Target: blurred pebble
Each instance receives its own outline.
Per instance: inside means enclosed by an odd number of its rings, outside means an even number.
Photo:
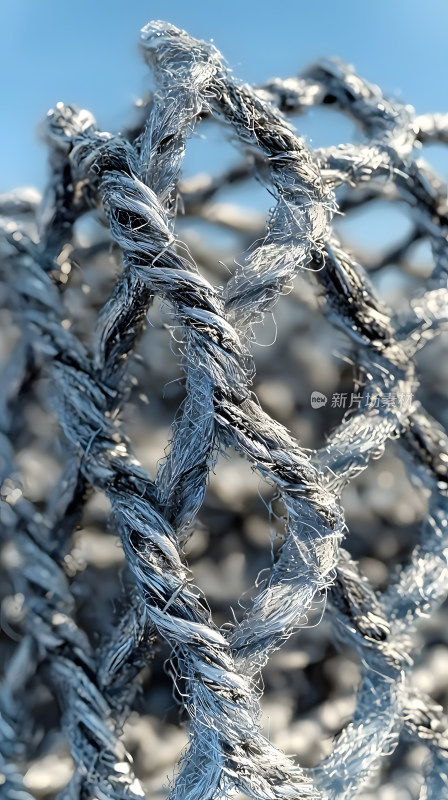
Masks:
[[[90,565],[103,569],[114,566],[124,564],[125,560],[119,539],[115,537],[90,529],[83,529],[78,532],[76,536],[76,547],[80,559]]]
[[[24,786],[37,797],[42,797],[46,796],[48,792],[56,792],[61,790],[69,782],[73,772],[73,759],[68,755],[62,755],[59,753],[51,753],[31,763],[24,777]],[[10,800],[14,800],[11,796]]]

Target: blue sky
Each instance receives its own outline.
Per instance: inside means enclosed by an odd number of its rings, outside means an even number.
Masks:
[[[139,29],[151,19],[166,19],[202,38],[213,39],[237,75],[248,81],[259,82],[276,75],[286,76],[299,70],[321,55],[337,55],[353,63],[361,74],[381,86],[386,92],[398,95],[420,110],[448,110],[448,0],[319,0],[279,0],[275,3],[251,0],[183,0],[126,0],[0,0],[0,48],[2,124],[0,128],[1,151],[0,192],[25,184],[44,185],[46,150],[38,141],[36,130],[39,121],[56,101],[72,102],[91,109],[103,129],[116,130],[131,117],[131,106],[148,85],[148,75],[137,49]],[[314,132],[329,144],[332,138],[322,125]]]

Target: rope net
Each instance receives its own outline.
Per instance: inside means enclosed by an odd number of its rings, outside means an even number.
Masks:
[[[158,795],[172,764],[161,755],[167,709],[188,731],[188,741],[176,739],[174,750],[181,758],[168,793],[171,800],[206,800],[235,794],[260,799],[380,797],[368,792],[401,780],[407,792],[386,797],[448,798],[448,726],[435,685],[415,678],[434,642],[446,642],[442,606],[447,593],[447,457],[442,359],[448,318],[447,186],[418,155],[423,144],[448,141],[448,115],[416,116],[412,107],[388,98],[344,63],[323,60],[298,77],[252,87],[236,80],[215,48],[166,23],[153,22],[141,31],[141,52],[154,77],[155,90],[140,103],[137,121],[118,135],[101,131],[91,113],[59,102],[43,123],[51,167],[46,192],[19,191],[0,198],[3,359],[0,436],[2,567],[8,574],[3,605],[5,666],[1,694],[1,797],[127,800]],[[382,200],[406,212],[409,222],[405,239],[364,262],[346,243],[341,223]],[[323,106],[340,111],[357,125],[356,143],[311,149],[299,133],[307,110]],[[225,137],[240,156],[226,169],[219,156],[213,176],[181,174],[188,138],[197,147],[196,127]],[[235,191],[244,200],[260,184],[271,206],[267,217],[224,199]],[[147,713],[162,717],[152,746],[131,738]],[[276,730],[268,731],[262,712],[271,695],[271,706],[287,710]],[[417,244],[431,246],[432,270],[411,261]],[[288,726],[302,737],[302,752],[295,751],[285,733]],[[419,769],[404,771],[409,753],[420,753]],[[51,772],[51,752],[69,768]],[[330,697],[345,685],[339,713]],[[38,763],[47,764],[46,782],[35,778]],[[149,464],[148,439],[159,455]],[[243,252],[231,265],[229,246]],[[428,345],[434,367],[419,352]],[[438,405],[429,382],[438,380]],[[176,408],[167,443],[163,438]]]

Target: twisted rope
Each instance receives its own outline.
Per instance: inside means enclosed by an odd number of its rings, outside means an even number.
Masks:
[[[383,756],[394,748],[404,725],[409,736],[430,740],[435,773],[427,775],[425,796],[433,797],[447,782],[443,718],[430,699],[412,692],[403,674],[412,666],[409,644],[418,616],[433,612],[446,596],[446,437],[422,406],[369,408],[368,396],[413,395],[417,387],[415,353],[447,326],[446,186],[410,153],[416,142],[446,141],[445,116],[416,117],[411,108],[389,100],[342,63],[322,62],[297,79],[275,81],[255,89],[236,82],[216,49],[165,23],[152,23],[142,30],[141,45],[145,59],[155,72],[158,87],[136,140],[100,132],[91,114],[60,104],[48,114],[46,131],[52,147],[52,177],[39,213],[40,243],[35,245],[23,227],[4,231],[14,263],[13,285],[27,339],[19,358],[42,355],[54,382],[54,403],[63,432],[76,456],[63,476],[64,499],[47,535],[27,501],[14,504],[14,526],[21,526],[22,550],[60,592],[47,604],[26,582],[30,631],[52,657],[51,676],[61,693],[64,725],[78,770],[64,796],[76,798],[92,790],[101,798],[142,796],[118,737],[132,700],[135,675],[146,660],[155,631],[172,646],[176,673],[186,682],[184,702],[191,718],[190,741],[171,798],[217,798],[236,788],[255,798],[354,797]],[[264,411],[250,390],[255,371],[251,353],[253,329],[302,269],[323,288],[326,315],[353,343],[362,395],[359,411],[346,417],[319,452],[308,454],[286,429]],[[181,551],[204,499],[208,476],[219,451],[233,446],[278,490],[285,509],[285,538],[269,574],[243,616],[231,628],[215,626],[202,593],[192,585]],[[305,622],[309,612],[330,589],[337,634],[352,641],[362,664],[362,683],[353,720],[336,739],[332,756],[307,773],[274,747],[260,731],[258,679],[271,654]],[[212,286],[183,251],[175,235],[176,190],[186,139],[196,122],[208,115],[230,126],[239,144],[257,155],[190,199],[190,213],[197,213],[222,185],[256,173],[277,199],[263,241],[251,249],[222,290]],[[397,582],[380,598],[360,574],[358,566],[339,545],[346,529],[339,495],[382,452],[387,440],[398,437],[433,494],[419,545]],[[436,264],[425,298],[417,299],[406,319],[395,319],[378,299],[364,270],[343,248],[330,226],[337,207],[333,191],[347,183],[351,188],[377,181],[390,183],[416,214],[416,230],[403,252],[424,232],[432,241]],[[112,637],[100,666],[72,616],[73,601],[58,560],[67,550],[87,483],[108,495],[114,522],[137,587],[137,601]],[[153,481],[138,462],[117,419],[128,390],[127,365],[151,302],[156,294],[168,305],[169,323],[179,340],[187,396],[173,425],[170,450]],[[64,324],[50,275],[78,216],[101,205],[123,259],[123,272],[110,299],[99,312],[91,355]],[[310,151],[283,115],[318,104],[333,105],[356,120],[369,144]],[[28,199],[13,198],[0,204],[3,213],[27,213],[35,207]],[[64,635],[49,617],[56,607],[64,616]],[[12,398],[18,394],[17,378],[4,382]],[[5,478],[12,470],[5,454]]]

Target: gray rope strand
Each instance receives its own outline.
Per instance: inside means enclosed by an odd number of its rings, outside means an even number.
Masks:
[[[282,637],[284,634],[282,630],[282,632]]]
[[[182,314],[190,313],[191,317],[189,321],[195,340],[196,351],[199,350],[198,361],[203,348],[202,361],[206,361],[205,356],[209,357],[214,348],[218,356],[215,360],[216,364],[212,369],[219,377],[225,368],[226,364],[222,365],[224,351],[203,335],[203,325],[207,320],[209,325],[213,323],[217,331],[218,342],[222,340],[224,335],[226,339],[234,344],[236,338],[229,325],[219,318],[219,304],[214,291],[202,278],[186,270],[183,261],[174,253],[168,249],[170,242],[170,234],[166,225],[159,231],[155,230],[150,239],[149,231],[145,238],[145,231],[142,225],[142,216],[146,206],[148,217],[148,228],[152,220],[153,210],[155,203],[155,199],[149,189],[135,179],[126,174],[123,169],[122,175],[105,171],[102,181],[104,193],[103,197],[110,214],[112,232],[117,240],[123,247],[129,267],[133,267],[137,274],[145,278],[148,270],[148,280],[153,281],[154,289],[178,305]],[[183,600],[185,608],[190,606],[192,612],[196,605],[193,622],[196,616],[201,628],[206,624],[206,616],[202,610],[193,601],[193,597],[188,595],[188,600],[185,604],[186,590],[182,588],[186,581],[185,575],[181,572],[176,578],[176,582],[172,586],[168,585],[167,595],[163,604],[163,608],[173,594],[176,599],[168,611],[162,614],[163,609],[151,608],[149,612],[162,634],[177,644],[182,644],[179,640],[180,633],[174,623],[173,614],[177,615]],[[235,378],[236,367],[234,354],[236,347],[234,346],[229,359],[230,366],[224,374],[226,379],[224,386],[226,390],[229,385],[235,390],[238,384]],[[117,516],[124,517],[129,525],[130,521],[121,497],[112,496],[112,505]],[[136,235],[132,230],[134,226],[130,224],[123,224],[124,220],[132,220],[133,216],[119,217],[122,209],[129,215],[137,210],[139,223]],[[208,649],[218,641],[225,651],[228,651],[228,646],[221,634],[210,634]],[[227,707],[224,715],[224,708],[221,713],[223,732],[229,742],[229,711]],[[73,157],[78,159],[90,144],[85,140],[75,145],[73,151]],[[266,759],[259,758],[258,772],[256,780],[260,782],[268,780],[262,774],[268,771],[265,766]],[[137,498],[132,502],[137,504],[136,509],[142,516],[140,524],[146,527],[144,520],[149,512]],[[204,692],[205,698],[201,704],[199,697],[196,698],[198,708],[207,707],[209,690],[202,686],[195,690],[196,694],[200,694],[200,690]],[[143,267],[143,260],[148,261],[152,252],[154,256],[160,253],[155,266],[149,269]],[[222,663],[218,658],[218,666],[227,671],[232,670],[230,657],[227,653]],[[117,166],[118,154],[118,142],[112,142],[113,164]],[[169,537],[170,544],[164,548],[174,556],[172,539],[174,534],[170,532]],[[290,762],[283,757],[277,756],[277,761],[280,761],[282,770],[284,764],[290,769]],[[69,435],[74,441],[78,439],[82,441],[81,431],[75,434],[73,430]],[[165,530],[159,532],[158,539],[166,538],[168,534],[166,527],[168,523],[164,521]],[[267,741],[258,737],[264,746],[262,751],[273,750]],[[148,580],[140,568],[134,567],[138,578]],[[95,162],[91,155],[84,157],[90,169]],[[98,443],[98,437],[94,438],[89,455],[97,449]],[[280,767],[275,766],[272,771],[278,784]],[[241,691],[234,697],[241,702],[245,692]],[[156,207],[157,213],[156,221],[160,220],[162,209]],[[180,562],[174,560],[172,567],[180,570]],[[157,528],[161,526],[162,520],[157,514]],[[153,603],[157,600],[161,590],[155,596],[150,598]],[[130,558],[129,544],[125,543],[125,548]],[[215,309],[218,313],[215,322],[212,313]],[[182,674],[187,674],[187,667],[183,666]],[[104,146],[100,156],[105,157]],[[232,737],[238,736],[236,732],[232,730]],[[128,196],[122,192],[128,188]],[[246,694],[250,697],[251,693],[248,688]],[[135,562],[135,553],[132,551],[132,557]],[[125,532],[128,538],[129,533],[126,527]],[[238,677],[237,685],[243,679]],[[212,661],[217,661],[216,653]],[[230,678],[234,684],[236,677]],[[216,716],[220,710],[219,706],[216,710]],[[200,314],[201,306],[205,313]],[[247,711],[244,716],[242,723],[247,716]],[[205,344],[200,344],[202,337]],[[189,307],[185,305],[188,298]],[[207,667],[206,675],[211,668]],[[237,705],[235,713],[239,713]],[[272,787],[268,791],[276,791]],[[247,739],[248,734],[242,734]],[[171,578],[175,578],[174,571]],[[174,276],[177,282],[173,283]],[[229,679],[226,674],[225,681]],[[241,384],[244,379],[242,374]],[[306,786],[303,791],[308,791]],[[252,730],[251,736],[255,735]],[[281,791],[280,787],[276,790]]]
[[[380,756],[395,747],[403,725],[407,724],[410,690],[403,681],[403,675],[412,665],[410,636],[420,615],[433,612],[445,598],[447,592],[444,579],[447,567],[445,552],[446,544],[446,517],[447,507],[446,492],[434,491],[431,512],[422,530],[422,543],[416,550],[409,565],[400,574],[398,583],[392,585],[383,597],[377,600],[365,579],[361,578],[356,564],[349,560],[341,563],[338,570],[338,580],[333,594],[337,612],[337,622],[344,633],[345,640],[352,638],[363,666],[363,682],[353,720],[336,741],[333,754],[315,770],[317,784],[331,796],[352,797],[374,767]],[[438,448],[442,454],[447,445],[446,436],[439,435],[433,454],[434,464],[438,461]],[[425,465],[424,470],[430,485],[434,483],[434,473]],[[372,748],[372,737],[376,744]],[[437,485],[442,485],[438,478]]]
[[[385,702],[381,703],[376,702],[373,715],[371,709],[369,714],[366,714],[370,702],[367,693],[367,707],[363,707],[363,698],[362,694],[359,700],[356,714],[359,714],[360,726],[358,734],[356,734],[355,719],[350,728],[357,736],[361,735],[361,739],[357,747],[353,747],[353,736],[346,742],[342,741],[344,734],[341,738],[340,746],[337,747],[331,762],[321,766],[321,771],[331,775],[332,790],[336,797],[338,792],[343,791],[345,796],[352,796],[353,790],[359,784],[359,777],[357,779],[355,783],[355,787],[351,786],[349,778],[360,774],[359,769],[359,762],[365,765],[368,760],[368,752],[362,750],[368,740],[368,736],[364,740],[362,731],[367,729],[371,737],[372,733],[369,728],[368,720],[372,720],[375,731],[382,736],[384,746],[386,746],[390,737],[390,726],[385,725],[384,713],[386,713],[392,724],[396,729],[397,725],[393,723],[396,714],[399,718],[400,708],[397,708],[397,703],[390,703],[390,692],[386,687],[386,692],[382,694]],[[356,313],[362,304],[356,302],[358,292],[353,290],[356,284],[353,280],[353,276],[347,269],[347,263],[344,263],[343,269],[339,268],[337,286],[330,287],[330,291],[327,290],[327,298],[329,295],[329,301],[335,309],[336,313],[334,313],[335,321],[340,324],[343,329],[349,328],[351,337],[356,340],[357,335],[356,324],[347,325],[347,320],[353,324],[353,317],[359,328],[359,317]],[[378,336],[378,326],[375,327],[375,321],[372,317],[372,311],[370,311],[370,320],[368,315],[370,325],[363,327],[371,339],[377,336],[380,340],[386,338],[383,336]],[[372,293],[369,288],[368,292],[363,291],[363,300],[370,298],[371,307],[375,312],[377,309],[377,304],[371,303]],[[327,278],[326,282],[328,286],[328,278],[332,276],[331,263],[329,264],[330,269],[322,272],[318,277]],[[347,296],[347,289],[341,293],[340,289],[349,284],[349,303],[340,300]],[[335,782],[335,772],[337,775],[337,765],[342,764],[342,771],[339,769],[339,780]],[[380,751],[385,748],[371,748],[371,741],[368,749],[371,754],[375,750]],[[416,575],[414,586],[422,585],[418,581],[422,576]],[[322,789],[329,783],[328,777],[325,783],[318,782]],[[355,763],[351,764],[350,754],[354,755]],[[442,569],[446,568],[445,560],[442,557]],[[377,691],[376,697],[382,697],[381,692]],[[341,432],[342,438],[345,432],[343,428],[337,433]],[[369,669],[374,669],[374,665],[369,665]],[[400,668],[399,661],[397,667],[398,672]],[[417,563],[422,563],[417,557]],[[384,318],[383,312],[380,318]],[[360,287],[364,290],[362,283]],[[429,553],[431,550],[431,546],[429,546]],[[341,275],[344,282],[341,282]],[[381,95],[378,100],[382,100]],[[333,274],[335,272],[333,264]],[[387,338],[390,338],[390,332]],[[390,682],[390,676],[387,681]],[[339,291],[335,291],[336,287]],[[434,541],[430,544],[434,545]],[[434,562],[432,564],[434,570]],[[377,724],[379,719],[380,724]]]
[[[121,404],[124,398],[123,375],[127,359],[141,327],[152,298],[140,281],[130,274],[127,281],[119,285],[120,299],[115,292],[112,302],[117,314],[113,322],[107,306],[100,315],[97,326],[96,345],[96,363],[101,381],[113,388],[120,387]],[[156,137],[147,136],[145,140],[151,139],[152,163],[158,164],[160,189],[166,194],[165,205],[169,203],[169,194],[173,180],[179,169],[185,145],[185,137],[192,114],[180,104],[173,104],[166,95],[160,97],[152,115],[159,113],[163,117],[156,129],[163,133],[163,157],[161,157],[161,141],[157,141]],[[67,151],[70,145],[52,125],[51,115],[47,120],[46,136],[53,146],[54,176],[46,195],[46,206],[40,217],[46,220],[46,228],[53,230],[59,213],[67,227],[67,218],[71,222],[75,216],[72,210],[70,217],[59,210],[62,204],[60,198],[64,198],[66,207],[70,205],[74,191],[66,200],[67,186],[79,185],[71,171]],[[95,122],[87,112],[78,113],[72,108],[66,110],[66,116],[70,115],[71,128],[79,134],[90,129],[96,130]],[[166,107],[170,107],[172,129],[175,120],[177,135],[173,146],[167,147],[169,118]],[[110,660],[116,667],[118,642],[113,641],[110,646]],[[118,397],[109,408],[109,413],[115,416],[119,409]],[[90,191],[90,205],[97,203],[97,193]],[[148,151],[140,154],[140,162],[148,159]],[[179,110],[184,114],[183,129],[180,121]],[[48,251],[47,235],[42,244]],[[145,163],[146,173],[150,171],[150,163]],[[144,623],[140,633],[146,634]],[[66,180],[69,173],[70,183]],[[171,173],[166,167],[171,166]],[[85,210],[85,203],[80,209]],[[128,644],[132,639],[128,636]]]
[[[70,597],[67,585],[63,604],[56,598],[57,611],[52,611],[53,604],[43,602],[35,592],[36,576],[40,573],[45,576],[49,571],[53,576],[53,582],[58,583],[58,568],[56,558],[61,564],[69,544],[69,538],[80,513],[80,499],[83,495],[85,487],[79,479],[79,468],[75,459],[71,459],[54,494],[50,499],[45,519],[45,531],[44,538],[37,536],[34,523],[34,513],[28,513],[28,517],[23,519],[23,525],[30,523],[33,533],[27,531],[24,537],[20,534],[10,538],[22,543],[22,556],[28,557],[31,585],[23,581],[20,587],[27,597],[28,615],[28,627],[37,639],[47,642],[47,650],[50,645],[60,648],[64,643],[60,636],[61,622],[50,632],[53,619],[68,619],[73,603]],[[147,634],[146,625],[142,620],[138,636],[135,630],[135,625],[130,624],[126,632],[123,628],[120,633],[121,642],[116,642],[117,651],[113,660],[101,659],[100,664],[102,681],[99,685],[106,697],[112,693],[115,726],[121,728],[117,713],[117,704],[123,721],[138,685],[130,679],[135,677],[142,665],[141,644],[141,638]],[[77,719],[75,711],[79,705],[76,692],[79,676],[66,669],[66,675],[70,680],[67,687],[68,693],[61,692],[61,703],[65,711],[65,726],[73,745],[76,737],[78,741],[74,759],[85,773],[98,774],[97,768],[91,769],[89,763],[93,765],[98,755],[92,747],[92,736],[89,740],[76,730],[82,723],[87,731],[88,719],[92,725],[92,710],[87,714],[85,721]],[[90,646],[85,638],[77,642],[75,636],[74,643],[69,641],[73,658],[78,659],[80,653],[90,653]],[[96,735],[103,727],[103,733],[112,741],[107,727],[108,723],[107,719],[112,713],[109,708],[105,720],[101,723],[93,719]],[[91,673],[93,668],[93,658],[90,654],[82,667]],[[109,768],[106,763],[106,772],[96,781],[106,786],[109,775]],[[132,669],[126,662],[126,650],[134,650]],[[124,619],[130,623],[136,618],[135,610],[131,608]],[[120,787],[111,790],[120,793],[128,778],[124,776],[119,776]],[[123,774],[130,768],[125,763],[127,756],[115,747],[127,769],[120,769]],[[53,221],[52,241],[54,247],[58,241]],[[15,230],[12,235],[15,240],[22,241],[23,235]],[[104,713],[104,704],[101,708],[97,702],[96,713]],[[129,682],[125,687],[121,686],[125,673]],[[50,215],[44,212],[40,217],[54,219],[55,215]],[[81,779],[79,792],[87,781]],[[5,386],[11,387],[11,381],[5,381]],[[16,353],[11,362],[18,362]],[[87,785],[92,785],[92,779],[88,779]],[[72,619],[71,628],[76,630]],[[91,686],[91,695],[96,694]],[[135,780],[131,777],[130,784]],[[13,380],[12,387],[17,382]],[[148,643],[152,642],[149,636]],[[4,414],[3,419],[8,419]],[[43,584],[42,591],[46,588]]]
[[[189,646],[197,657],[181,653],[186,663],[191,665],[193,681],[205,650],[209,652],[209,661],[201,667],[207,671],[208,685],[201,684],[202,694],[215,698],[216,671],[224,670],[225,678],[222,694],[221,718],[226,722],[225,733],[231,743],[236,734],[238,741],[258,742],[260,765],[257,777],[258,793],[280,793],[282,782],[289,796],[292,783],[298,796],[316,796],[309,783],[303,782],[299,771],[254,730],[254,722],[245,708],[246,700],[250,693],[242,678],[234,673],[227,643],[219,632],[210,627],[207,613],[187,586],[188,581],[175,549],[172,533],[167,536],[167,525],[155,507],[154,499],[148,506],[152,485],[143,471],[127,453],[127,443],[118,437],[116,427],[103,411],[108,395],[98,384],[95,375],[89,377],[89,366],[82,349],[69,332],[59,325],[52,309],[46,309],[46,315],[30,310],[27,314],[28,322],[53,357],[52,370],[61,393],[58,404],[63,426],[70,440],[79,443],[84,452],[83,471],[90,481],[108,493],[114,511],[120,522],[126,553],[141,585],[145,589],[148,612],[162,634],[179,649]],[[236,727],[229,725],[229,690],[234,700],[239,700],[243,709],[237,712],[241,726]],[[155,552],[160,552],[163,571],[151,569],[152,558],[148,546]],[[43,288],[47,276],[35,265],[33,276]],[[241,784],[246,784],[245,774],[236,776]],[[151,546],[147,538],[148,529],[152,531]],[[202,708],[194,692],[197,708]],[[250,763],[247,755],[242,751],[245,762]],[[228,770],[232,775],[230,755]],[[161,589],[169,583],[163,596]],[[280,789],[270,788],[280,783]],[[170,565],[167,573],[165,561]],[[241,734],[242,722],[246,725]]]
[[[13,573],[16,589],[24,594],[26,601],[26,626],[30,635],[45,651],[45,657],[52,656],[50,669],[53,679],[60,691],[60,701],[63,711],[63,727],[69,739],[74,759],[83,776],[81,784],[85,784],[107,799],[141,797],[143,793],[132,772],[130,759],[114,732],[113,712],[106,701],[94,684],[95,661],[88,639],[77,626],[72,617],[74,604],[67,579],[61,566],[64,551],[53,537],[58,527],[57,521],[39,516],[28,501],[20,499],[12,505],[14,531],[8,537],[17,544],[23,562],[20,570]],[[45,291],[38,291],[39,273],[31,274],[29,266],[34,246],[29,242],[29,252],[22,266],[20,254],[14,263],[14,278],[21,287],[22,302],[29,300],[29,291],[41,313],[58,307],[58,296],[50,282]],[[78,696],[82,685],[84,690],[84,701]],[[114,774],[114,763],[122,765]],[[48,597],[48,585],[54,589]]]
[[[368,765],[373,768],[382,753],[389,752],[393,742],[397,740],[401,728],[400,719],[403,713],[405,695],[398,685],[394,686],[393,677],[400,675],[403,658],[397,659],[391,673],[390,658],[385,660],[383,669],[379,671],[377,653],[371,650],[372,642],[365,643],[361,635],[360,652],[364,666],[364,685],[359,697],[357,708],[353,722],[342,734],[329,761],[323,763],[316,774],[318,785],[323,789],[331,787],[332,796],[338,796],[338,790],[345,797],[351,797],[368,774]],[[343,439],[361,421],[359,412],[339,428],[337,434],[331,437],[323,456],[331,471],[330,481],[334,482],[334,474],[339,475],[339,486],[346,485],[346,465],[340,455]],[[369,438],[368,417],[364,414],[364,429],[363,442],[359,442],[361,452]],[[410,357],[420,342],[415,339],[405,347]],[[399,639],[396,624],[390,637],[391,643]],[[378,743],[374,749],[368,744],[373,735]],[[349,312],[353,309],[354,297],[350,292]],[[353,461],[350,456],[349,472],[354,475]],[[389,608],[385,613],[385,619],[390,620],[392,612]],[[371,367],[366,359],[364,368],[372,373]],[[353,620],[349,619],[349,630],[353,632]],[[341,308],[341,293],[335,298]],[[419,586],[418,576],[415,576],[414,588]],[[394,418],[390,416],[392,427],[387,435],[393,431]],[[357,473],[360,468],[359,459],[355,463]],[[374,696],[371,688],[372,680],[375,686]],[[360,770],[359,763],[364,764],[364,769]],[[383,647],[381,640],[376,649]],[[379,428],[384,431],[382,421]],[[340,314],[343,319],[345,310]],[[365,359],[369,353],[364,352]]]
[[[288,194],[288,180],[294,185],[292,173],[299,183],[297,202],[312,193],[313,185],[319,187],[319,178],[317,173],[312,173],[308,166],[310,158],[307,150],[301,141],[296,138],[282,117],[253,97],[247,87],[241,87],[229,78],[222,65],[221,58],[215,49],[211,46],[193,39],[183,32],[165,23],[152,23],[143,30],[143,47],[152,53],[155,48],[160,51],[162,59],[167,50],[179,53],[179,62],[183,64],[190,61],[194,65],[194,54],[200,46],[219,71],[216,81],[211,83],[207,97],[211,105],[211,113],[218,113],[230,121],[236,129],[250,138],[249,144],[256,143],[268,153],[274,145],[262,140],[260,120],[263,114],[267,114],[270,122],[272,115],[279,131],[277,138],[280,142],[276,156],[279,163],[277,167],[280,174],[281,152],[285,152],[284,196]],[[290,436],[279,426],[267,419],[259,407],[245,399],[233,410],[228,402],[224,407],[225,415],[217,408],[219,422],[228,426],[225,431],[226,437],[230,434],[230,441],[257,463],[264,473],[274,480],[285,490],[296,467],[292,461],[290,473],[279,466],[277,472],[265,469],[263,464],[266,460],[261,449],[239,430],[237,439],[230,427],[232,417],[239,416],[244,422],[244,428],[250,424],[252,414],[258,423],[258,430],[268,426],[272,430],[270,442],[266,441],[264,447],[266,451],[271,450],[271,461],[273,448],[281,446],[298,451]],[[254,313],[260,313],[282,288],[283,281],[290,278],[292,269],[296,269],[292,257],[285,247],[286,255],[283,263],[279,262],[279,267],[283,272],[276,274],[273,268],[274,277],[267,272],[259,278],[260,291],[252,287],[250,296],[238,321],[241,328],[241,317],[249,311],[251,303]],[[316,240],[325,229],[325,216],[323,207],[314,213],[310,201],[310,211],[304,212],[303,233],[300,224],[293,228],[287,241],[294,254],[302,252],[296,245],[299,241],[303,253],[308,239]],[[321,516],[325,517],[339,512],[331,510],[331,498],[327,497],[323,502],[316,497],[314,502],[318,508],[321,504]],[[291,491],[291,497],[288,498],[291,527],[294,523],[297,507]],[[269,611],[264,619],[263,650],[270,638],[268,627]],[[264,597],[271,595],[271,613],[274,618],[276,614],[272,585]],[[278,217],[285,213],[285,201],[280,197]],[[287,622],[282,626],[281,635],[282,640],[288,627]],[[231,95],[231,102],[227,101],[229,108],[224,104],[228,94]],[[285,466],[288,456],[283,452],[282,459]],[[283,565],[279,560],[278,565],[279,576]],[[244,634],[238,629],[238,634],[243,640]],[[254,626],[249,636],[254,639]],[[287,563],[288,557],[285,553],[283,564]],[[292,151],[289,162],[286,154]],[[312,232],[308,231],[307,225],[312,227]],[[247,296],[241,293],[245,302]],[[249,432],[255,438],[256,432]],[[272,133],[272,142],[276,139]],[[280,185],[281,178],[279,174],[278,181]],[[255,141],[258,134],[260,141]],[[332,531],[330,539],[335,535]],[[294,609],[290,616],[294,617]],[[314,188],[315,196],[318,189]],[[297,614],[297,620],[302,615]]]
[[[15,536],[10,533],[10,539],[20,544],[21,556],[28,565],[25,573],[15,572],[16,588],[25,594],[28,615],[26,619],[28,629],[35,640],[44,642],[57,656],[60,649],[65,648],[65,662],[67,665],[67,646],[73,659],[83,661],[83,669],[91,673],[93,669],[93,659],[88,642],[71,618],[73,603],[67,582],[60,566],[69,546],[70,523],[74,523],[80,513],[77,504],[79,497],[76,487],[79,482],[76,460],[63,475],[59,487],[57,504],[49,507],[41,525],[41,532],[36,526],[37,516],[29,504],[22,501],[14,506],[16,523],[25,530],[18,530]],[[71,741],[76,763],[88,774],[92,772],[96,777],[99,770],[84,766],[89,763],[93,764],[97,758],[97,753],[92,751],[92,738],[88,739],[76,731],[79,724],[75,711],[79,704],[76,694],[77,682],[72,670],[65,670],[73,685],[72,694],[61,692],[61,704],[64,709],[65,727]],[[102,730],[113,744],[108,727],[109,710],[104,720],[95,720],[91,710],[82,723],[86,728],[92,721],[97,733]],[[24,250],[25,235],[16,230],[12,232],[10,222],[7,227],[9,242],[21,243],[20,250]],[[41,597],[50,583],[59,586],[61,592],[47,602]],[[110,785],[110,790],[120,797],[129,777],[119,774],[118,779],[119,786],[113,789],[114,777]],[[108,785],[109,767],[99,779],[91,778],[86,783]],[[128,756],[115,745],[115,752],[119,753],[124,764]],[[24,280],[28,287],[34,286],[25,270]],[[126,691],[128,705],[133,695],[131,686]],[[75,517],[67,511],[75,505]],[[136,672],[141,664],[141,658],[136,660]],[[20,267],[16,278],[21,277]],[[78,738],[77,749],[73,743]],[[130,784],[135,781],[131,774]],[[113,670],[119,671],[116,663]],[[5,386],[11,386],[10,382],[5,382]],[[39,298],[45,302],[43,294]],[[114,702],[118,698],[115,691]],[[52,296],[53,303],[57,296]],[[95,693],[91,687],[91,695]],[[104,704],[100,711],[104,712]]]
[[[316,774],[318,784],[323,790],[331,784],[331,792],[337,793],[343,791],[343,797],[353,796],[362,780],[368,776],[368,765],[373,768],[381,753],[388,752],[400,733],[407,695],[399,685],[393,686],[393,674],[386,658],[383,669],[379,669],[377,661],[378,657],[371,649],[373,645],[354,630],[359,639],[360,656],[364,665],[364,685],[359,697],[354,719],[338,740],[332,757],[321,765]],[[424,577],[431,588],[430,576],[434,582],[434,589],[428,588],[429,596],[434,594],[437,606],[437,583],[446,570],[446,560],[443,555],[443,542],[441,520],[446,514],[446,499],[436,493],[434,514],[440,515],[433,536],[428,538],[426,546],[423,533],[423,550],[417,550],[408,573],[404,571],[397,589],[399,598],[402,594],[409,598],[409,603],[417,603],[417,614],[423,605],[419,588]],[[396,608],[386,605],[384,616],[389,622],[390,630],[389,641],[398,643],[400,639],[400,621],[407,629],[411,623],[410,609],[400,605]],[[439,465],[444,442],[443,437],[438,440],[442,444],[439,455],[425,453],[424,464],[432,460]],[[403,656],[395,659],[395,675],[399,675],[402,668]],[[446,590],[441,592],[439,583],[439,604],[444,597]],[[376,736],[377,746],[371,747],[371,736]],[[353,619],[348,619],[348,624],[353,636]],[[440,486],[440,472],[444,464],[436,469]],[[372,680],[375,686],[375,693],[372,700]],[[381,640],[375,647],[380,650],[383,646]],[[419,343],[414,340],[412,344],[414,350]],[[339,431],[343,437],[344,424]],[[364,770],[358,769],[361,762]]]

